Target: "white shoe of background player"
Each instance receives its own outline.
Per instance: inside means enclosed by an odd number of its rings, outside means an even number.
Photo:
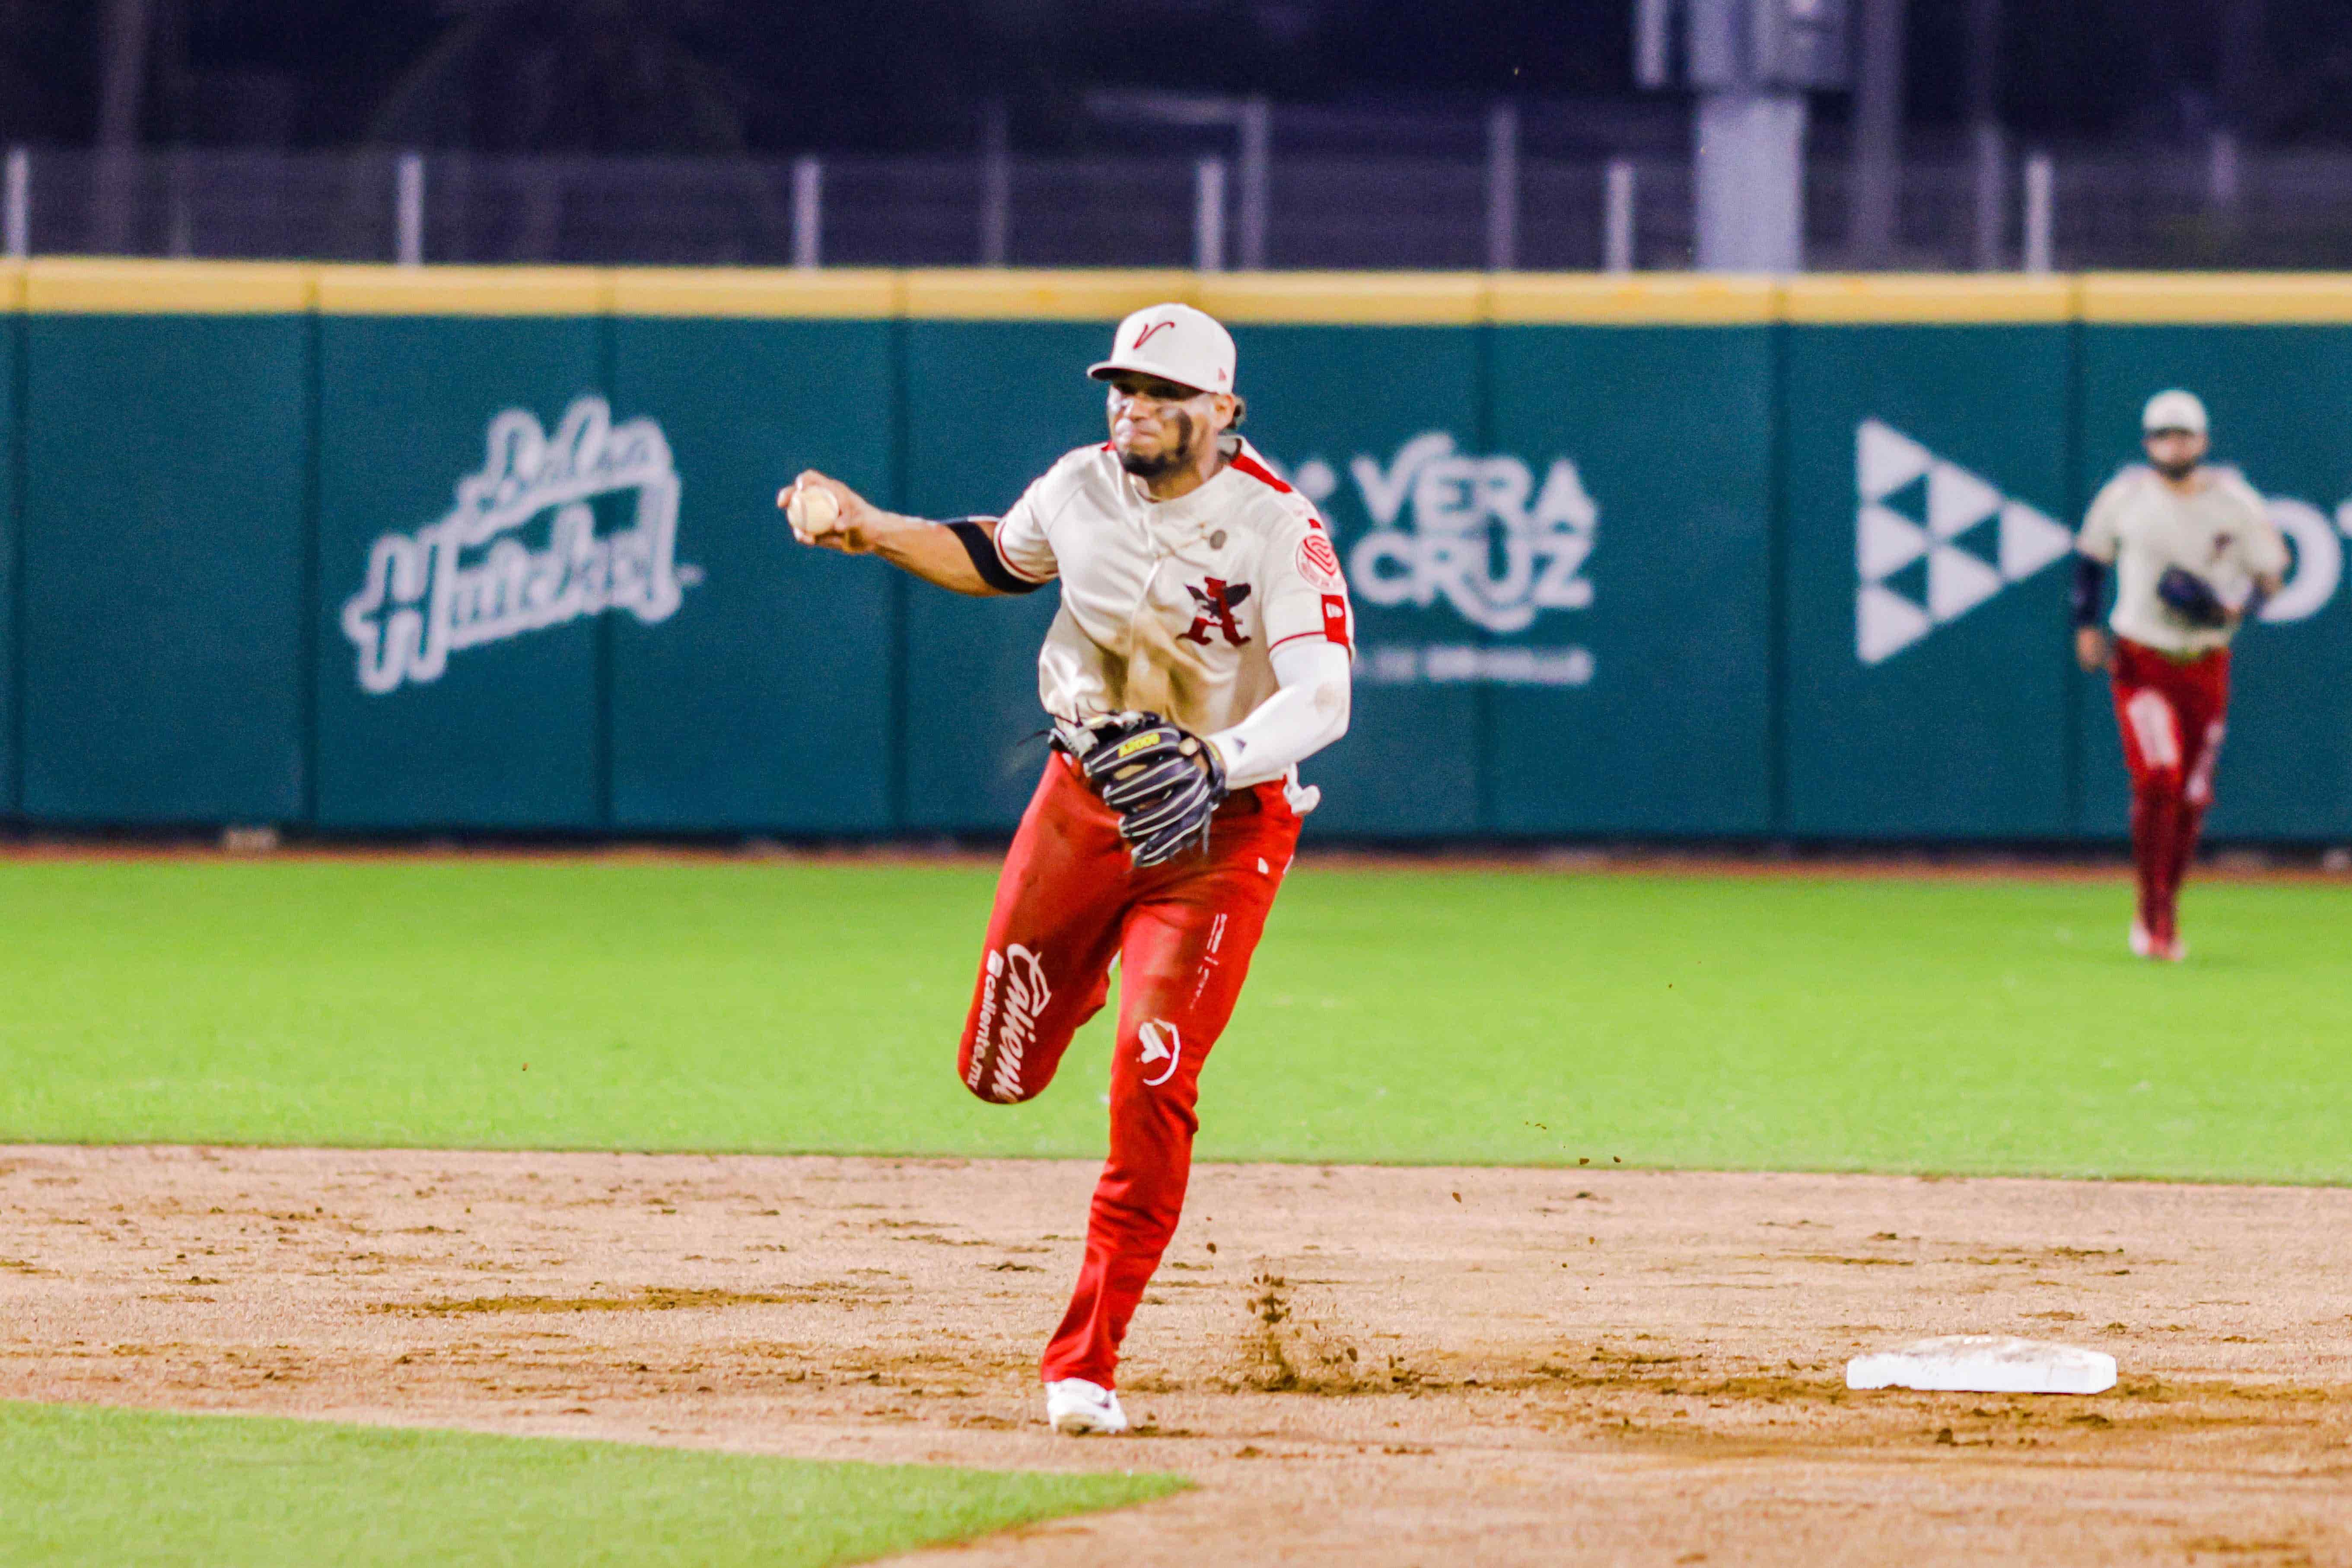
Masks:
[[[1127,1432],[1129,1425],[1114,1392],[1087,1380],[1073,1378],[1045,1383],[1047,1420],[1055,1431],[1066,1436],[1117,1435]]]
[[[2128,940],[2131,952],[2141,958],[2178,963],[2186,959],[2188,952],[2185,941],[2176,936],[2168,945],[2159,943],[2144,924],[2136,920],[2130,928]]]

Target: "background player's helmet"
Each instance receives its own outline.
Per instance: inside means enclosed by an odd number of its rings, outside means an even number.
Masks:
[[[2184,430],[2201,436],[2208,434],[2207,410],[2200,398],[2187,390],[2170,389],[2158,393],[2145,406],[2142,423],[2144,433],[2150,434],[2162,430]]]
[[[1089,367],[1088,374],[1098,381],[1123,371],[1137,372],[1205,392],[1230,394],[1235,391],[1236,353],[1231,334],[1214,318],[1191,306],[1171,302],[1149,306],[1128,316],[1117,330],[1110,357]]]

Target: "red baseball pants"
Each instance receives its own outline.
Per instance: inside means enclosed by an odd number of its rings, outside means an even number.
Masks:
[[[1139,871],[1132,866],[1117,821],[1065,756],[1055,755],[1025,814],[1000,879],[981,973],[958,1055],[962,1081],[979,1098],[1002,1104],[1031,1100],[1049,1085],[1074,1032],[1106,1004],[1112,957],[1121,963],[1121,1003],[1111,1071],[1109,1155],[1093,1196],[1083,1264],[1070,1305],[1043,1359],[1045,1381],[1079,1377],[1111,1387],[1125,1328],[1177,1226],[1189,1175],[1200,1069],[1231,1015],[1272,902],[1294,850],[1301,822],[1276,783],[1237,792],[1216,813],[1208,850]]]
[[[2114,700],[2133,790],[2131,818],[2141,924],[2160,942],[2177,937],[2177,901],[2212,797],[2212,778],[2225,730],[2230,655],[2225,648],[2180,662],[2130,640],[2117,639],[2112,673]]]

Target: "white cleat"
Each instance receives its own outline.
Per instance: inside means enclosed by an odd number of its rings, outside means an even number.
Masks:
[[[1068,1436],[1113,1436],[1127,1433],[1129,1425],[1114,1391],[1083,1379],[1073,1378],[1045,1383],[1047,1421],[1057,1434]]]
[[[2185,941],[2176,936],[2168,943],[2159,942],[2141,922],[2135,921],[2130,929],[2128,941],[2131,952],[2137,957],[2163,962],[2181,962],[2187,957],[2188,950]]]

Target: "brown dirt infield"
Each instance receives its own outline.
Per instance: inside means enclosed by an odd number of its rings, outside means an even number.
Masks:
[[[1124,1513],[1052,1524],[918,1559],[954,1564],[2109,1563],[2352,1563],[2352,1190],[1788,1175],[1277,1166],[1202,1167],[1182,1232],[1133,1330],[1123,1384],[1147,1435],[1123,1441],[1057,1441],[1041,1428],[1033,1358],[1062,1306],[1093,1168],[1082,1163],[0,1147],[0,1397],[249,1412],[709,1446],[800,1455],[1012,1467],[1141,1467],[1192,1476],[1198,1490]],[[2118,1390],[2088,1399],[1847,1393],[1844,1358],[1914,1336],[1969,1331],[2020,1332],[2110,1350],[2124,1368]]]

